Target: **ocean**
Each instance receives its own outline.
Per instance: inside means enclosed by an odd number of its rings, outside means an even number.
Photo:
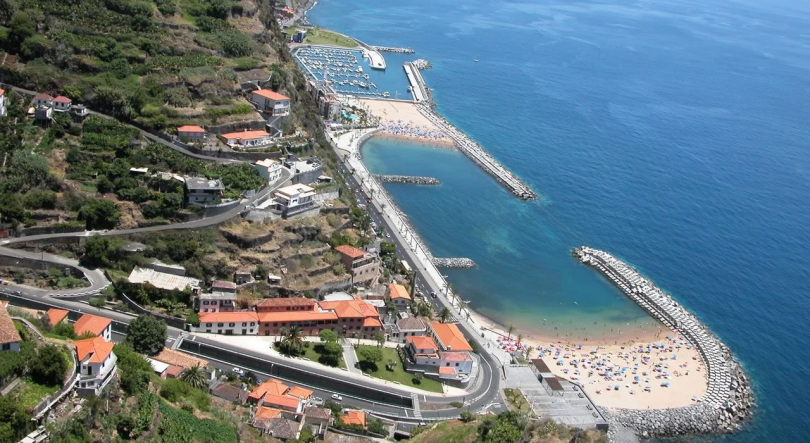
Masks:
[[[803,351],[810,346],[806,325],[810,314],[810,37],[810,3],[793,1],[579,1],[556,2],[464,1],[322,0],[308,15],[312,22],[359,38],[369,44],[410,47],[435,66],[423,74],[438,103],[438,111],[480,143],[542,196],[536,201],[520,202],[458,152],[378,139],[367,141],[362,154],[373,172],[430,175],[442,180],[441,187],[386,186],[436,256],[467,256],[478,262],[478,269],[447,271],[453,286],[482,314],[529,332],[591,337],[641,327],[650,319],[594,271],[576,263],[569,250],[582,244],[606,250],[628,261],[691,310],[735,352],[754,381],[759,410],[746,431],[724,439],[737,442],[808,441],[810,431],[804,382],[810,380],[810,366]],[[402,68],[389,60],[388,71]]]

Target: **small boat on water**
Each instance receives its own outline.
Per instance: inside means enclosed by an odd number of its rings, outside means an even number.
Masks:
[[[479,60],[480,59],[476,58],[475,57],[474,62],[479,62]]]

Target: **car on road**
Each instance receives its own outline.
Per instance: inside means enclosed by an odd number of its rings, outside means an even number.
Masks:
[[[232,368],[232,372],[240,376],[244,376],[245,374],[244,370],[241,369],[237,367]]]
[[[337,401],[341,401],[343,400],[342,396],[341,396],[337,394],[333,394],[331,397],[332,399]]]
[[[15,290],[11,292],[15,295],[22,295],[21,291],[17,290]]]
[[[324,402],[323,398],[319,397],[312,397],[310,401],[310,404],[313,406],[321,406],[325,403]]]
[[[433,291],[432,290],[430,294],[432,298],[437,298],[437,294]]]

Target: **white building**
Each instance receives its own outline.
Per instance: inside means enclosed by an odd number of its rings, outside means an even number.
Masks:
[[[233,312],[236,306],[236,294],[230,292],[214,291],[210,293],[201,293],[198,297],[198,309],[200,313],[221,312]]]
[[[33,101],[34,107],[53,108],[53,97],[47,94],[43,93],[39,93],[34,97]]]
[[[5,116],[6,114],[7,99],[5,95],[5,91],[4,90],[0,88],[0,116]]]
[[[61,95],[54,98],[52,102],[53,102],[53,107],[54,111],[61,112],[67,112],[71,109],[72,101],[67,97]]]
[[[271,183],[272,183],[281,178],[283,169],[285,169],[280,162],[272,159],[257,160],[253,165],[254,169],[256,169],[260,175]]]
[[[397,320],[395,325],[390,334],[390,340],[393,341],[405,343],[407,342],[407,337],[420,336],[425,336],[427,329],[423,321],[416,317],[407,317]]]
[[[288,217],[313,208],[315,204],[312,197],[316,194],[313,188],[306,185],[293,185],[281,188],[276,191],[274,201],[277,210],[281,211],[283,217]]]
[[[197,279],[180,275],[172,274],[151,269],[135,267],[128,278],[128,282],[139,284],[148,283],[158,288],[166,290],[183,290],[187,288],[193,291],[199,288],[201,282]]]
[[[80,395],[98,395],[113,377],[112,376],[115,372],[117,358],[112,351],[114,344],[106,341],[98,337],[75,341],[74,343],[80,367],[80,377],[78,385],[78,390]]]
[[[200,322],[198,327],[190,326],[191,332],[201,332],[222,334],[229,335],[258,335],[258,317],[256,312],[252,311],[240,311],[238,312],[225,312],[203,313],[199,315]]]
[[[273,90],[260,89],[252,92],[252,101],[257,107],[259,111],[274,116],[284,116],[289,114],[290,106],[290,98],[272,91]]]
[[[93,337],[100,338],[107,342],[112,342],[111,320],[107,318],[84,313],[73,325],[74,330],[77,336],[81,336],[85,334],[92,334]]]
[[[256,130],[248,131],[244,131],[221,134],[220,136],[227,145],[231,147],[238,147],[247,148],[263,146],[272,143],[272,136],[264,130]]]
[[[440,378],[448,378],[452,379],[467,376],[472,372],[473,360],[468,352],[440,352],[438,347],[435,342],[431,337],[423,336],[412,336],[406,338],[407,345],[406,348],[411,360],[417,365],[419,365],[429,371],[434,369]]]
[[[388,297],[393,303],[398,310],[403,310],[408,309],[409,305],[411,302],[411,297],[407,290],[403,285],[391,283],[392,284],[388,284]]]

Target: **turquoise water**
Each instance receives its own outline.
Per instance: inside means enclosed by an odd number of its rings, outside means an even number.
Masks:
[[[801,351],[810,345],[805,326],[810,314],[810,123],[810,6],[809,2],[693,1],[600,1],[537,2],[356,0],[350,3],[325,0],[309,14],[314,23],[356,36],[371,44],[412,47],[436,67],[423,73],[438,102],[438,110],[529,183],[543,198],[534,202],[519,202],[458,153],[377,140],[367,142],[363,155],[373,171],[433,175],[444,181],[440,187],[388,187],[437,256],[469,256],[478,262],[479,269],[448,272],[454,285],[475,308],[496,319],[529,328],[556,327],[564,333],[604,333],[607,328],[643,321],[645,316],[593,272],[575,263],[568,250],[583,243],[613,252],[639,268],[702,319],[735,351],[755,381],[760,412],[745,432],[728,438],[734,441],[808,441],[810,428],[803,382],[810,379],[810,366]]]

